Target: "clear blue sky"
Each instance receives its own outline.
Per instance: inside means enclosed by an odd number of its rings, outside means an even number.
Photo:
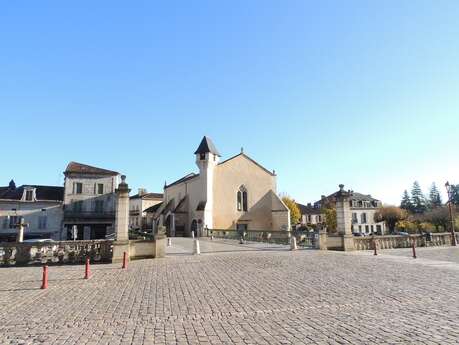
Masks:
[[[399,202],[402,191],[418,179],[426,191],[432,180],[442,187],[446,179],[459,184],[459,1],[454,1],[235,1],[112,1],[13,1],[0,3],[0,119],[3,154],[0,166],[0,185],[6,185],[12,177],[19,183],[61,185],[66,164],[72,160],[119,171],[126,174],[132,188],[145,187],[151,191],[161,191],[165,180],[170,182],[195,169],[193,153],[203,135],[210,135],[225,159],[241,149],[269,169],[275,169],[278,174],[278,189],[305,203],[335,191],[339,183],[391,203]]]

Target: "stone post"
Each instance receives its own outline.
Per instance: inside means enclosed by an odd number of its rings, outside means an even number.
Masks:
[[[297,244],[296,237],[294,236],[291,237],[290,246],[290,250],[293,251],[297,250],[298,249]]]
[[[318,240],[316,244],[316,249],[325,250],[327,250],[328,249],[327,244],[327,233],[326,229],[320,229],[318,235]]]
[[[116,239],[113,245],[113,255],[112,262],[121,262],[123,259],[123,253],[125,252],[129,254],[129,237],[128,233],[129,215],[129,194],[130,190],[127,183],[125,182],[126,176],[122,175],[121,178],[121,182],[116,190],[115,189],[117,200],[116,200],[115,223],[115,237]]]
[[[164,258],[166,255],[166,246],[167,242],[166,229],[163,225],[158,227],[158,232],[154,235],[155,243],[155,258]]]
[[[352,232],[352,216],[350,208],[350,199],[352,195],[351,191],[344,191],[344,184],[339,185],[340,190],[336,194],[336,205],[337,223],[337,227],[338,233],[343,236],[343,251],[350,251],[355,250],[354,244],[354,240]]]
[[[26,226],[26,225],[23,218],[21,218],[20,222],[17,226],[18,230],[16,242],[21,243],[23,242],[24,238],[24,229]]]

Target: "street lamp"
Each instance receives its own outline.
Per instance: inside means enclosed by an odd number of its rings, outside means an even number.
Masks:
[[[456,247],[457,243],[457,242],[455,234],[455,227],[453,213],[452,202],[453,186],[448,183],[450,182],[446,182],[445,185],[447,191],[448,197],[448,204],[450,219],[451,225],[450,229],[451,233],[451,245]]]

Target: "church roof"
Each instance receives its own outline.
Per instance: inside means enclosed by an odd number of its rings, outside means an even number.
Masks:
[[[191,173],[179,179],[174,182],[170,183],[172,184],[165,185],[165,189],[177,184],[187,181],[196,177],[200,175],[195,173]]]
[[[210,153],[214,154],[218,156],[221,156],[211,139],[206,136],[204,136],[198,148],[195,152],[195,154],[201,154]]]
[[[109,170],[96,167],[80,163],[75,162],[71,161],[68,165],[64,173],[64,174],[71,173],[80,173],[91,174],[102,175],[106,175],[110,176],[119,175],[119,173],[114,171]]]
[[[259,163],[244,153],[242,152],[238,154],[225,160],[225,161],[219,163],[218,165],[221,165],[226,163],[240,156],[241,156],[247,159],[269,174],[272,176],[276,176],[276,174],[274,172],[270,171],[264,167]]]

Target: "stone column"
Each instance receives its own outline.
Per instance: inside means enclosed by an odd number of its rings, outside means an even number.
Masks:
[[[122,182],[118,186],[116,190],[117,200],[116,204],[115,225],[115,232],[117,241],[124,241],[128,240],[129,212],[129,194],[130,190],[127,183],[125,182],[126,176],[121,176]]]
[[[326,229],[321,229],[318,234],[318,240],[316,244],[316,249],[325,250],[327,250],[328,249],[327,244],[327,233]]]
[[[349,251],[354,250],[354,240],[352,232],[352,216],[350,208],[350,199],[352,195],[351,191],[344,191],[344,184],[339,185],[340,190],[336,194],[336,202],[337,224],[337,229],[339,234],[343,236],[343,251]]]
[[[18,230],[16,242],[21,243],[23,242],[24,236],[24,229],[26,225],[23,218],[21,218],[20,222],[17,226]]]
[[[121,262],[123,258],[123,253],[127,252],[129,256],[129,238],[128,234],[129,218],[129,194],[130,190],[127,183],[125,182],[126,176],[122,175],[121,178],[121,182],[116,190],[115,189],[117,200],[116,200],[115,223],[115,237],[116,239],[113,245],[113,255],[112,262]]]

